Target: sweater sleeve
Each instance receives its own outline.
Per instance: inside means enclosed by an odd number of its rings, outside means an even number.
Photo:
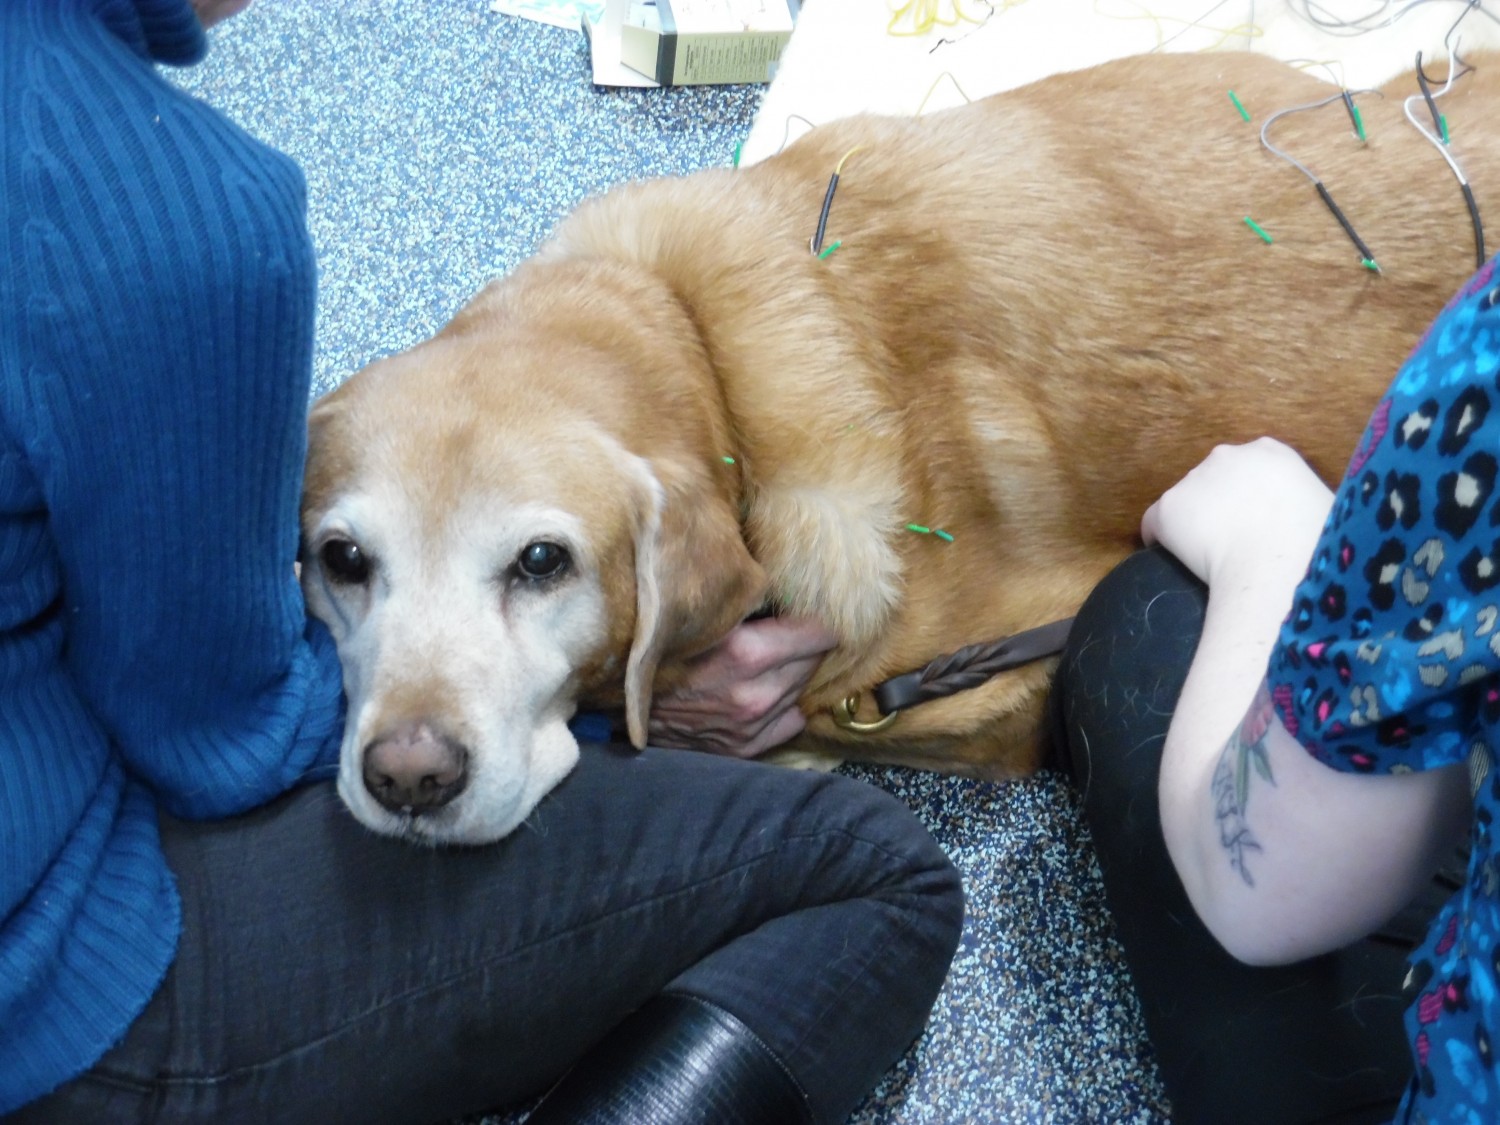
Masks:
[[[341,677],[328,633],[307,619],[294,573],[316,283],[301,174],[290,161],[259,144],[146,67],[89,67],[77,56],[35,61],[14,128],[21,142],[20,352],[28,358],[18,438],[40,483],[63,576],[68,672],[134,773],[152,785],[167,810],[184,817],[220,817],[254,807],[308,777],[332,772],[342,721]]]
[[[1500,720],[1500,497],[1497,490],[1500,413],[1494,376],[1500,368],[1500,294],[1493,260],[1452,301],[1407,361],[1377,411],[1340,487],[1323,535],[1270,662],[1270,686],[1285,726],[1320,760],[1343,771],[1378,772],[1436,768],[1467,760],[1476,748],[1490,744]]]

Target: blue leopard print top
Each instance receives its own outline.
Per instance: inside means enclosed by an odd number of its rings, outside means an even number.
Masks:
[[[1500,1012],[1496,989],[1500,931],[1500,875],[1494,841],[1500,782],[1493,760],[1500,741],[1500,446],[1500,285],[1493,259],[1456,295],[1416,348],[1376,411],[1339,489],[1318,547],[1270,662],[1269,683],[1283,723],[1318,759],[1336,769],[1367,773],[1421,770],[1468,762],[1475,808],[1467,884],[1441,909],[1424,943],[1412,954],[1407,1019],[1415,1072],[1396,1121],[1475,1123],[1500,1121],[1500,1092],[1492,1045]]]

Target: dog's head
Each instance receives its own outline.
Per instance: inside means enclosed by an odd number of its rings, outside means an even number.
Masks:
[[[340,758],[339,792],[358,819],[378,831],[434,842],[483,843],[509,834],[574,766],[579,749],[567,725],[581,698],[623,702],[632,742],[643,746],[653,681],[661,662],[708,647],[760,601],[766,580],[741,539],[736,502],[738,476],[681,394],[659,397],[662,368],[641,375],[629,348],[612,349],[507,327],[483,315],[407,353],[376,363],[313,407],[303,517],[303,585],[310,612],[329,625],[343,665],[349,715]],[[656,360],[681,361],[670,346]]]

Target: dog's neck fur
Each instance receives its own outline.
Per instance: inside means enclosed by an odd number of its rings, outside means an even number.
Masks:
[[[550,270],[586,269],[635,295],[618,305],[618,318],[608,328],[573,325],[648,370],[647,384],[669,376],[694,382],[692,386],[652,387],[653,398],[691,402],[697,415],[688,428],[710,439],[693,454],[711,461],[718,476],[736,486],[718,493],[716,502],[732,505],[750,553],[768,572],[768,599],[779,611],[820,618],[841,637],[840,645],[821,667],[817,682],[832,682],[878,651],[900,597],[901,561],[891,542],[903,526],[903,490],[884,457],[865,456],[870,440],[880,440],[889,402],[857,399],[838,376],[852,365],[868,363],[850,341],[791,339],[775,329],[781,305],[764,303],[762,286],[729,270],[702,269],[702,255],[670,253],[708,235],[687,215],[668,206],[645,213],[633,204],[612,215],[609,205],[620,193],[599,200],[572,217],[531,268]],[[781,264],[787,279],[782,300],[811,304],[825,299],[813,283],[798,284],[803,262]],[[630,434],[621,438],[648,461],[661,458],[648,437]],[[640,287],[656,288],[646,304],[659,314],[651,324],[639,321]],[[667,237],[646,237],[641,222],[671,223],[675,230]],[[807,417],[825,420],[827,433],[799,433]],[[673,350],[693,358],[693,363],[661,362]],[[759,340],[753,351],[741,341]]]

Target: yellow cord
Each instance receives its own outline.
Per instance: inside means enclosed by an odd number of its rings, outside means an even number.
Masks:
[[[942,9],[943,0],[908,0],[898,8],[892,8],[892,16],[888,24],[888,34],[896,36],[924,36],[935,27],[955,27],[961,22],[980,24],[983,20],[963,12],[961,0],[952,0],[952,15],[945,19]],[[910,27],[899,26],[909,18]]]
[[[856,145],[848,151],[838,163],[835,169],[835,175],[841,175],[844,164],[850,156],[865,146],[861,145]]]
[[[972,103],[972,100],[967,94],[957,80],[950,72],[944,71],[938,75],[917,107],[916,116],[921,116],[926,105],[942,80],[946,77],[962,97],[966,103]]]

